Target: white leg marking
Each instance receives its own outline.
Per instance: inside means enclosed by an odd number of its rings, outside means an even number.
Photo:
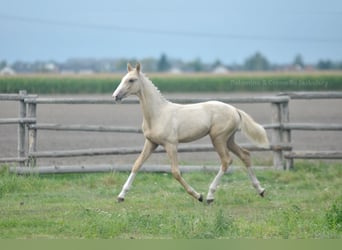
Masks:
[[[210,200],[214,200],[214,194],[216,190],[221,178],[224,174],[224,173],[221,168],[218,173],[215,177],[212,183],[210,184],[208,193],[207,197],[207,201]]]
[[[263,192],[265,189],[260,186],[260,184],[253,171],[251,168],[251,167],[246,168],[248,169],[248,173],[253,186],[258,192],[259,194]]]
[[[131,173],[125,183],[122,189],[122,190],[119,195],[118,198],[124,199],[124,198],[126,194],[129,190],[133,182],[136,175],[136,173]]]

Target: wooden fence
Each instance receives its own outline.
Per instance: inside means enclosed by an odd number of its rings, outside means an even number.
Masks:
[[[20,101],[18,118],[4,118],[0,119],[0,124],[18,124],[18,148],[17,157],[7,158],[0,158],[0,162],[16,162],[19,164],[14,170],[19,173],[26,173],[32,171],[33,168],[35,172],[45,172],[40,167],[36,167],[36,159],[39,158],[87,156],[102,155],[119,155],[136,154],[140,153],[141,148],[106,148],[73,150],[53,151],[37,151],[37,134],[39,130],[79,131],[100,132],[137,133],[143,132],[139,128],[77,124],[73,125],[37,123],[37,105],[50,104],[113,104],[113,100],[109,99],[87,98],[42,98],[35,95],[29,95],[24,91],[20,91],[19,94],[0,94],[0,101]],[[297,92],[293,93],[282,93],[276,96],[254,97],[235,97],[215,99],[227,103],[270,103],[271,109],[272,123],[262,125],[267,129],[271,130],[271,146],[267,149],[262,149],[250,144],[241,145],[251,151],[273,151],[273,167],[277,169],[289,169],[293,167],[293,160],[298,158],[311,159],[338,159],[342,158],[342,152],[334,151],[328,151],[314,152],[310,151],[302,152],[298,152],[292,151],[291,140],[291,130],[307,130],[342,131],[342,124],[290,123],[289,119],[290,115],[289,105],[290,99],[319,99],[342,98],[342,92],[333,93],[329,92]],[[71,172],[87,172],[117,170],[122,170],[123,168],[119,166],[106,166],[102,165],[95,168],[89,168],[77,166],[47,168],[46,172],[50,173]],[[179,152],[196,152],[213,151],[212,145],[205,145],[203,146],[179,146]],[[207,99],[171,99],[170,101],[181,103],[195,103],[209,100]],[[122,104],[138,104],[138,100],[127,100]],[[28,149],[25,153],[25,146],[28,137]],[[165,152],[162,148],[157,151],[157,153]],[[125,170],[129,170],[126,166]]]

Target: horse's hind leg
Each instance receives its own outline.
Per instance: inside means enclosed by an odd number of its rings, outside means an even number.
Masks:
[[[214,194],[221,178],[227,170],[232,161],[232,159],[229,154],[226,144],[226,141],[221,138],[212,139],[212,142],[221,160],[221,166],[219,171],[210,185],[209,188],[207,196],[207,203],[209,204],[213,202],[214,200]]]
[[[234,135],[232,135],[229,139],[227,143],[228,148],[235,154],[240,158],[245,165],[247,169],[249,177],[251,181],[253,186],[257,191],[260,195],[260,196],[264,197],[265,189],[261,187],[261,186],[251,167],[251,163],[250,154],[248,150],[242,148],[234,142]]]

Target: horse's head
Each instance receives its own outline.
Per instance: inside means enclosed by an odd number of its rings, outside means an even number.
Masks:
[[[128,73],[123,77],[120,83],[114,92],[112,96],[115,100],[116,101],[120,101],[124,98],[130,95],[138,94],[140,87],[141,65],[138,63],[134,69],[128,62],[127,69]]]

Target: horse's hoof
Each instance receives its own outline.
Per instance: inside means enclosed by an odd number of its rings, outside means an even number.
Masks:
[[[203,196],[204,195],[200,194],[200,198],[199,196],[198,201],[203,202]]]
[[[213,203],[214,201],[214,199],[207,199],[207,204],[209,205]]]
[[[124,198],[120,197],[117,198],[118,203],[120,203],[124,201]]]
[[[265,196],[265,188],[261,193],[260,191],[260,196],[264,198]]]

